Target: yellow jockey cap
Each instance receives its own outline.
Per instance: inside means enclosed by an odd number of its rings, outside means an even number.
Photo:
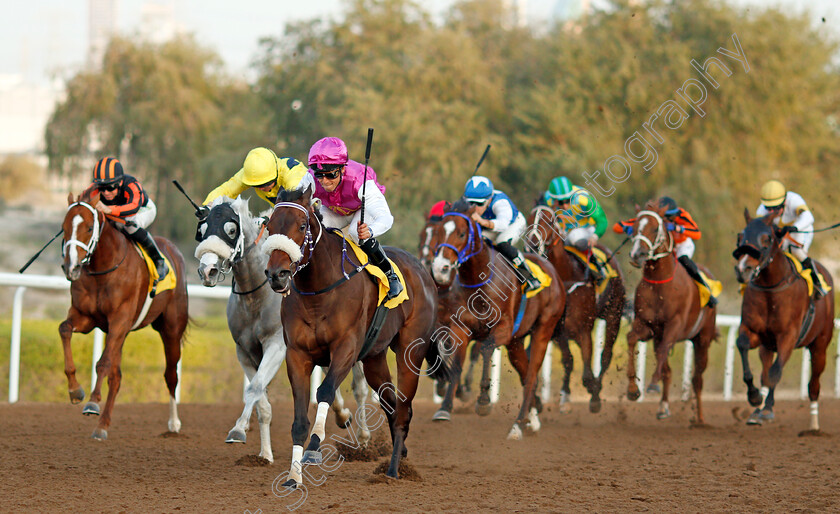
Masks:
[[[279,169],[276,156],[273,151],[263,147],[258,147],[251,150],[246,157],[243,166],[243,171],[242,182],[248,186],[258,186],[263,185],[277,179],[279,174]]]
[[[767,208],[777,207],[784,203],[786,196],[786,190],[783,184],[776,180],[770,180],[763,185],[761,189],[761,203]]]

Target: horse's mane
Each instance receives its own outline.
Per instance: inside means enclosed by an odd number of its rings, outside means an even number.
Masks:
[[[462,198],[456,201],[447,212],[467,213],[472,208],[471,204]]]
[[[315,194],[310,185],[307,188],[288,190],[281,188],[276,201],[279,202],[294,202],[301,199],[307,194]],[[323,222],[323,217],[318,208],[312,210],[320,222]],[[309,205],[312,205],[313,201],[311,198]]]
[[[78,197],[78,201],[84,202],[89,204],[94,205],[99,202],[99,192],[97,188],[92,187],[82,192],[80,196]]]
[[[665,209],[659,203],[659,199],[652,199],[645,203],[643,210],[647,210],[656,212],[661,215],[664,215]]]
[[[251,215],[249,208],[249,200],[241,197],[231,202],[231,208],[239,214],[241,222],[241,229],[245,237],[245,240],[251,242],[255,241],[258,234],[258,225],[255,220]]]

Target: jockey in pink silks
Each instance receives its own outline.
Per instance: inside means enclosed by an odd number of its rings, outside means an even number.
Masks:
[[[365,166],[348,158],[347,146],[341,139],[334,137],[325,137],[318,141],[311,147],[308,160],[309,170],[315,180],[315,195],[322,203],[320,210],[325,227],[342,229],[368,256],[372,264],[380,268],[388,278],[389,288],[387,299],[395,298],[402,292],[403,288],[384,251],[376,239],[390,229],[394,220],[384,195],[385,187],[378,183],[376,174],[372,168],[368,166],[365,204],[366,223],[361,223],[362,192],[365,179]]]

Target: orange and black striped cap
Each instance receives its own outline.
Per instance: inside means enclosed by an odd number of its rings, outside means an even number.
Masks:
[[[116,158],[110,157],[106,157],[99,160],[96,164],[93,171],[93,179],[95,183],[102,184],[107,184],[116,182],[123,178],[123,169],[121,164]]]

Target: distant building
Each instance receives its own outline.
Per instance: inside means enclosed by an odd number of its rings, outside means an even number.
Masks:
[[[117,32],[117,0],[88,0],[88,17],[89,22],[88,31],[88,57],[87,61],[89,69],[96,69],[101,65],[104,54],[111,37]]]
[[[44,130],[49,117],[61,95],[61,89],[57,87],[40,86],[27,82],[21,74],[0,75],[0,155],[17,154],[42,154],[44,149]]]
[[[147,41],[157,44],[162,44],[174,38],[185,31],[184,27],[176,21],[175,11],[175,7],[173,3],[165,3],[150,1],[146,1],[141,8],[141,14],[140,33]]]

